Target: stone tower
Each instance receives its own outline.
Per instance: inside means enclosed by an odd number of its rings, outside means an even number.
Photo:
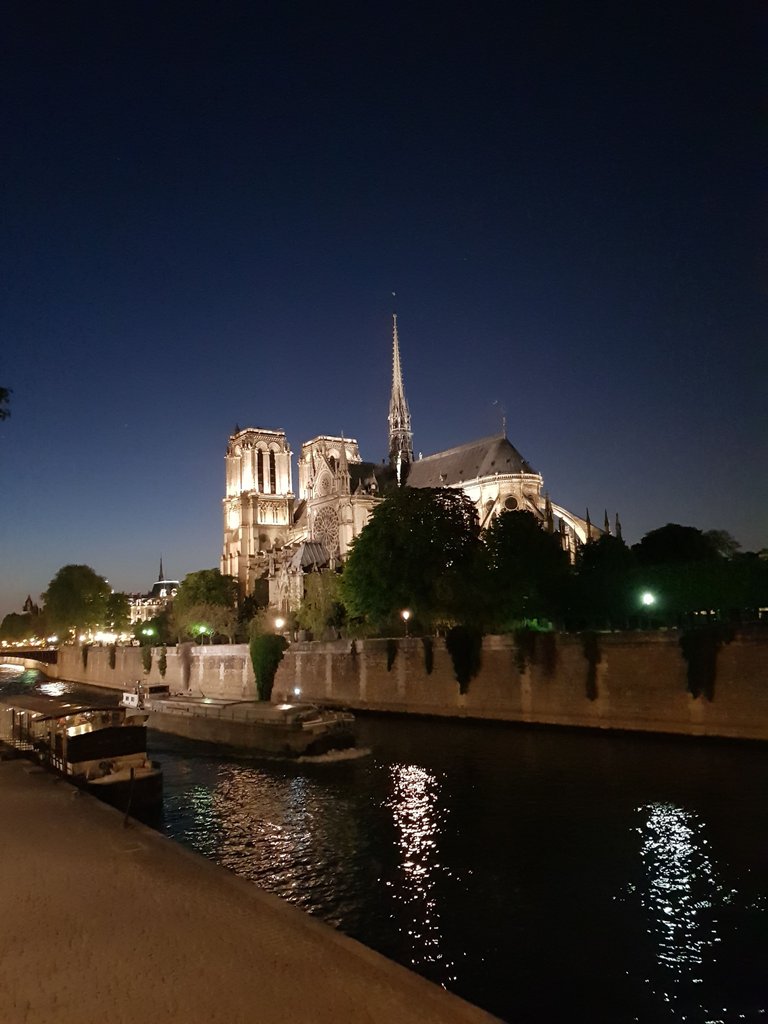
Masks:
[[[221,563],[221,572],[236,577],[242,594],[252,593],[255,579],[264,574],[266,552],[287,543],[293,520],[294,498],[292,489],[291,451],[284,431],[252,428],[237,431],[230,436],[226,455],[226,493],[223,500],[224,542]]]
[[[389,454],[390,464],[395,471],[398,484],[402,486],[407,476],[408,468],[413,461],[413,445],[410,413],[404,392],[401,367],[397,323],[397,315],[393,313],[393,366],[392,387],[388,417],[389,431]]]

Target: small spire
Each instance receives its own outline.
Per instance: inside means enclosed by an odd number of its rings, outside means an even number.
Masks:
[[[591,541],[592,537],[592,527],[589,510],[587,507],[586,512],[586,526],[587,542]]]
[[[158,581],[159,582],[164,580],[163,566],[162,555],[160,557],[160,561]]]
[[[621,525],[618,513],[615,513],[615,533],[616,537],[620,540],[622,539]]]
[[[610,535],[611,533],[610,525],[608,516],[606,508],[604,515],[604,530],[605,534]]]
[[[338,489],[340,493],[349,494],[351,481],[346,450],[346,446],[344,442],[343,433],[342,436],[338,463],[337,465],[335,475],[339,485]]]

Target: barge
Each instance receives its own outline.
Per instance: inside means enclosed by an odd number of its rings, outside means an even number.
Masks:
[[[30,695],[9,697],[0,702],[0,739],[7,747],[29,757],[83,789],[127,813],[157,811],[162,803],[162,769],[147,757],[146,715],[128,716],[124,708],[88,704],[51,697]]]
[[[193,740],[228,748],[236,751],[282,757],[312,756],[355,746],[354,715],[320,708],[310,703],[272,703],[258,701],[186,696],[150,697],[143,700],[143,711],[148,713],[148,727]],[[123,703],[133,695],[123,694]]]

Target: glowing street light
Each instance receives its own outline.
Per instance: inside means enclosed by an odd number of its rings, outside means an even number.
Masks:
[[[649,591],[644,591],[641,596],[641,602],[644,606],[649,607],[655,604],[656,600],[655,595]]]
[[[406,638],[409,634],[408,627],[409,620],[411,616],[411,612],[408,608],[401,611],[401,616],[404,621],[405,627],[405,634]]]
[[[285,626],[286,622],[285,618],[279,617],[275,617],[274,624],[276,631],[281,632]]]

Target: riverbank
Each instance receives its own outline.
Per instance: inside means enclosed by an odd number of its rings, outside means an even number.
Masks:
[[[297,689],[302,700],[355,710],[494,720],[535,724],[745,739],[768,740],[768,631],[764,628],[721,637],[701,631],[690,643],[677,631],[499,636],[484,636],[475,674],[462,689],[457,681],[453,661],[443,638],[402,638],[291,643],[277,671],[272,700],[295,698]],[[172,691],[235,698],[255,698],[255,685],[247,645],[200,646],[185,644],[167,651],[163,675],[159,648],[153,651],[149,671],[145,672],[139,648],[93,648],[84,657],[80,647],[62,647],[57,671],[63,680],[122,689],[141,679],[149,683],[167,682]]]
[[[133,821],[125,828],[122,815],[22,760],[0,761],[0,834],[3,838],[3,870],[0,874],[3,922],[0,932],[0,1019],[28,1024],[131,1024],[135,1021],[184,1021],[190,1024],[342,1024],[363,1021],[414,1024],[491,1024],[495,1019],[238,877]]]

